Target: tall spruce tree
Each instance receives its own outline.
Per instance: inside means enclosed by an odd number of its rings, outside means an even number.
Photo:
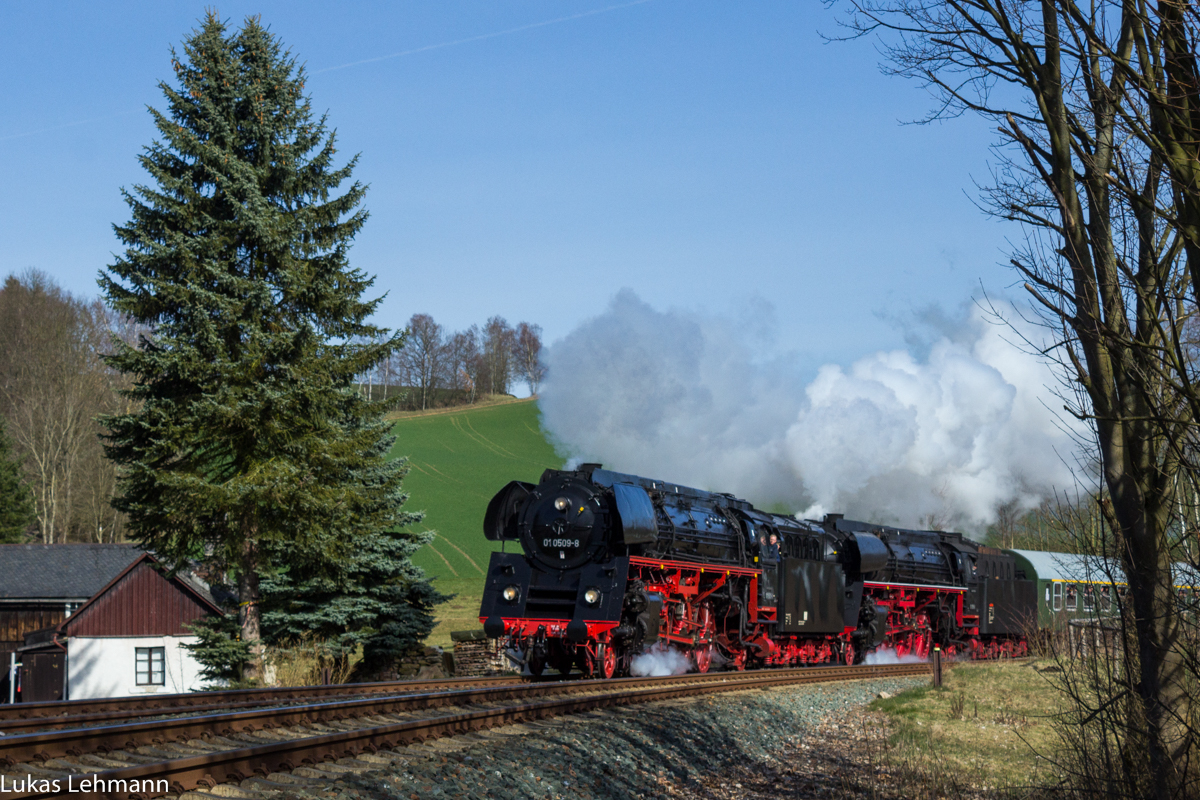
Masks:
[[[334,166],[335,138],[304,93],[304,71],[255,17],[234,33],[211,11],[184,44],[184,57],[172,52],[177,87],[162,83],[168,111],[151,110],[159,135],[139,159],[155,183],[123,193],[133,215],[128,224],[114,227],[126,250],[100,278],[110,305],[154,330],[137,348],[120,345],[108,364],[133,377],[136,412],[108,419],[107,453],[124,469],[116,506],[128,514],[131,532],[140,544],[177,563],[196,558],[236,579],[241,639],[251,648],[243,679],[262,677],[260,576],[286,568],[336,581],[352,580],[363,541],[406,538],[395,531],[418,518],[401,510],[403,465],[384,458],[391,441],[383,403],[370,403],[354,388],[354,378],[401,346],[404,340],[366,322],[380,300],[362,299],[374,280],[348,264],[347,249],[368,216],[359,206],[366,189],[356,181],[338,195],[356,163]],[[415,639],[430,630],[428,604],[439,597],[399,550],[394,552],[389,574],[373,576],[411,595]]]
[[[28,531],[36,521],[36,515],[33,496],[29,487],[23,482],[21,466],[13,455],[10,442],[4,430],[4,420],[0,416],[0,543],[14,543],[24,541]]]

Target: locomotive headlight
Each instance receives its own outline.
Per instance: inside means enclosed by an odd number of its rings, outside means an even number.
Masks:
[[[554,505],[557,511],[562,511],[566,510],[570,503],[567,498],[560,497],[555,500]]]
[[[584,591],[584,601],[589,605],[594,606],[598,604],[601,598],[601,593],[598,588],[592,587]]]
[[[520,594],[519,588],[515,585],[508,585],[502,592],[502,596],[505,601],[512,603],[518,599]]]

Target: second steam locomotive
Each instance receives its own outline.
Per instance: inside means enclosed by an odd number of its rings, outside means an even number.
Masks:
[[[687,654],[694,669],[705,673],[714,665],[740,669],[762,666],[860,662],[867,653],[883,646],[924,659],[936,645],[946,654],[985,658],[1026,654],[1025,626],[1037,611],[1034,583],[1018,570],[1013,556],[949,532],[910,530],[852,521],[833,513],[816,522],[763,512],[735,497],[606,470],[592,463],[573,471],[546,470],[537,485],[512,481],[490,501],[483,526],[488,539],[519,544],[521,552],[492,553],[479,615],[488,636],[502,639],[510,655],[537,676],[548,666],[567,674],[574,668],[601,678],[628,673],[632,659],[649,646],[665,644]]]

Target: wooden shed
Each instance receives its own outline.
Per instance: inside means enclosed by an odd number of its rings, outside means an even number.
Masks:
[[[18,696],[14,686],[10,686],[8,668],[14,654],[22,648],[30,633],[54,628],[138,558],[142,551],[129,544],[0,544],[0,702]],[[39,685],[29,677],[21,682],[25,701],[61,699],[63,690],[62,668],[65,663],[61,655],[47,650],[25,664],[26,672],[37,662],[46,677]]]
[[[22,650],[33,656],[65,650],[67,697],[73,699],[127,696],[149,693],[178,693],[200,689],[200,666],[182,645],[197,641],[187,626],[208,616],[223,613],[200,582],[180,574],[169,576],[150,553],[143,553],[56,627],[48,642],[44,633]]]

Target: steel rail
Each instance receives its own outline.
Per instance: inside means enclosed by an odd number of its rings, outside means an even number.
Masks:
[[[488,679],[463,679],[459,681],[397,682],[391,691],[357,692],[341,690],[341,685],[332,687],[340,691],[312,692],[313,687],[307,687],[310,691],[289,697],[279,697],[262,701],[248,700],[240,702],[218,702],[196,705],[170,706],[151,706],[96,713],[0,720],[0,735],[15,735],[36,732],[59,730],[83,726],[99,726],[150,717],[161,717],[226,711],[239,708],[252,709],[271,707],[287,707],[301,703],[319,702],[325,697],[358,696],[362,699],[392,695],[402,690],[432,692],[452,689],[457,686],[514,686],[530,684],[530,679],[519,676],[498,676]]]
[[[136,712],[155,713],[170,713],[211,708],[228,708],[289,702],[294,700],[341,695],[358,695],[389,693],[424,687],[444,687],[515,683],[529,680],[518,676],[493,676],[489,677],[450,678],[427,681],[394,681],[297,687],[283,687],[158,695],[150,694],[113,698],[6,704],[0,705],[0,730],[9,730],[9,722],[13,720],[52,720],[56,718]],[[147,709],[164,709],[159,711],[144,711]]]
[[[845,679],[867,679],[925,675],[930,671],[927,664],[816,668],[797,670],[765,670],[752,673],[719,673],[699,679],[695,675],[661,679],[625,679],[554,685],[560,689],[573,686],[593,692],[589,696],[559,698],[400,722],[122,768],[60,777],[58,788],[49,792],[5,793],[9,798],[45,798],[66,795],[82,800],[124,800],[132,796],[151,797],[169,793],[178,793],[203,785],[212,786],[307,765],[471,731],[619,705],[660,701],[688,696]],[[168,783],[168,791],[130,792],[130,781],[162,780]],[[104,787],[101,791],[83,789],[84,780]],[[521,687],[528,692],[546,685]]]

